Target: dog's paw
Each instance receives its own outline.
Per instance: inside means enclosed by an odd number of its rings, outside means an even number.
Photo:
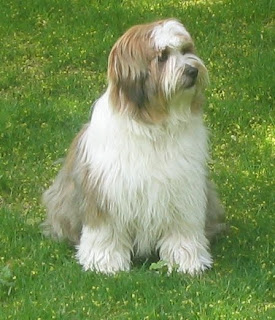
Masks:
[[[79,246],[76,256],[78,261],[85,271],[91,270],[100,273],[108,274],[112,275],[120,271],[130,271],[130,261],[124,257],[118,252],[110,252],[107,248],[103,251],[97,250],[85,250]]]
[[[88,227],[84,227],[82,231],[82,235],[80,240],[80,244],[76,247],[77,249],[76,257],[78,261],[83,267],[85,271],[89,270],[101,273],[108,274],[114,274],[119,271],[130,271],[130,249],[126,246],[124,246],[110,237],[111,232],[104,233],[105,229],[102,228],[100,233],[96,232]]]
[[[207,247],[203,246],[199,243],[181,239],[183,240],[176,243],[164,243],[160,250],[160,257],[162,260],[167,262],[168,269],[168,273],[170,273],[174,270],[181,273],[187,273],[191,275],[195,275],[201,273],[207,269],[211,268],[213,262],[210,254],[207,249]]]
[[[213,262],[212,261],[211,255],[206,251],[203,253],[189,252],[184,248],[180,248],[176,254],[175,252],[175,256],[174,259],[177,266],[177,271],[181,273],[187,273],[193,276],[199,274],[208,269],[211,268]]]

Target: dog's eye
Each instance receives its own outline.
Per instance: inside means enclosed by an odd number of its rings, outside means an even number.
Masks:
[[[182,56],[183,55],[187,53],[187,52],[186,48],[182,48],[181,51]]]
[[[191,45],[187,45],[181,48],[181,54],[184,54],[182,55],[189,53],[193,53],[193,46]]]
[[[163,50],[165,51],[162,51],[160,55],[158,57],[158,61],[164,63],[162,62],[166,62],[168,60],[169,54],[167,50]]]

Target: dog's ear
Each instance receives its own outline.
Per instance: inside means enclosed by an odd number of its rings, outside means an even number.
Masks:
[[[111,87],[111,97],[113,106],[121,111],[125,111],[125,107],[129,111],[135,112],[143,108],[147,104],[148,100],[146,87],[146,83],[148,76],[148,72],[146,64],[134,49],[126,47],[117,44],[112,50],[109,57],[108,76]]]
[[[136,26],[128,30],[115,44],[110,53],[108,63],[108,72],[110,103],[115,110],[121,113],[127,113],[133,118],[152,123],[161,121],[166,114],[166,103],[159,86],[159,75],[156,71],[154,65],[156,58],[156,52],[151,42],[152,24],[144,27]]]
[[[127,31],[114,45],[109,56],[108,67],[108,78],[110,86],[110,96],[113,107],[119,111],[123,112],[128,111],[131,115],[136,116],[142,113],[146,110],[150,99],[149,94],[148,82],[150,81],[150,64],[155,54],[150,42],[151,31],[147,28],[140,28],[139,26],[135,26]]]

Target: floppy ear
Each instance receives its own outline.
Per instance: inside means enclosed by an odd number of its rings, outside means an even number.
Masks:
[[[166,114],[166,102],[163,98],[162,92],[159,85],[159,74],[154,66],[154,62],[156,58],[156,53],[151,42],[152,24],[144,27],[136,26],[128,30],[115,44],[110,53],[108,63],[108,75],[110,95],[110,102],[115,111],[122,113],[126,112],[134,119],[152,123],[161,121]]]
[[[142,109],[148,102],[148,97],[146,87],[146,82],[148,78],[148,62],[141,47],[138,43],[127,37],[126,39],[122,39],[115,44],[109,56],[108,69],[108,76],[111,87],[111,98],[113,106],[117,109],[122,112],[126,109],[132,113],[138,113],[138,110]]]

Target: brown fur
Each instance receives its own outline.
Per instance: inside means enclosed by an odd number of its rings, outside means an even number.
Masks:
[[[207,182],[207,191],[206,189],[207,200],[206,219],[205,232],[206,236],[210,241],[213,240],[216,235],[226,229],[225,218],[224,209],[219,199],[214,183],[209,180]]]
[[[86,181],[89,173],[87,168],[83,167],[82,171],[77,171],[77,167],[76,163],[81,155],[79,144],[88,126],[84,126],[83,128],[75,138],[71,145],[63,167],[60,171],[54,182],[47,191],[43,194],[43,202],[47,209],[47,216],[46,220],[42,225],[43,230],[45,235],[50,235],[55,238],[60,239],[66,239],[75,244],[79,242],[80,235],[83,223],[92,217],[95,221],[99,216],[98,209],[96,205],[96,193],[92,190],[88,189]]]
[[[111,89],[110,98],[113,106],[118,112],[122,113],[127,112],[133,118],[149,123],[158,123],[164,120],[167,116],[167,104],[160,90],[160,79],[158,79],[159,70],[157,70],[156,60],[158,55],[151,44],[150,38],[153,28],[158,24],[154,23],[149,25],[136,26],[128,30],[115,44],[109,56],[108,71],[108,77],[111,84]]]

